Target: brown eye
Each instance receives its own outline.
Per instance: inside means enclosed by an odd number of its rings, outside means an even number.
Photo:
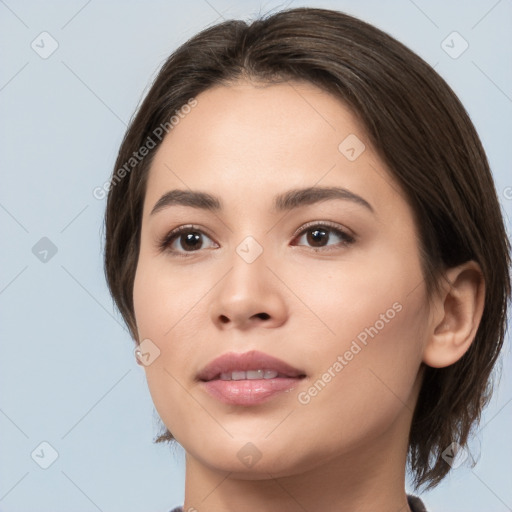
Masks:
[[[202,244],[201,234],[197,232],[189,232],[187,233],[178,235],[177,240],[180,247],[186,250],[192,250],[192,251],[200,249]]]
[[[322,247],[328,242],[330,237],[329,230],[323,229],[314,229],[312,230],[308,230],[306,235],[306,239],[308,243],[315,247]]]
[[[354,238],[337,228],[327,225],[319,224],[308,227],[300,232],[298,239],[299,243],[293,245],[308,245],[313,248],[321,249],[325,247],[334,246],[346,246],[354,242]],[[300,243],[301,240],[304,240],[304,243]]]
[[[201,249],[215,247],[216,245],[207,235],[200,230],[190,226],[182,226],[168,234],[159,244],[161,249],[170,253],[180,256],[187,256],[187,253],[197,252]],[[208,240],[210,244],[208,247]]]

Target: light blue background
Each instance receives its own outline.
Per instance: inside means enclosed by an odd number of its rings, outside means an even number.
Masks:
[[[512,0],[455,1],[435,0],[269,2],[216,0],[168,1],[0,1],[0,6],[1,68],[0,75],[1,185],[0,194],[0,219],[4,249],[0,253],[0,292],[2,357],[0,363],[0,510],[29,512],[166,511],[183,500],[183,453],[151,442],[159,427],[142,370],[134,361],[133,344],[107,292],[102,269],[102,224],[105,201],[93,198],[92,190],[108,180],[126,125],[162,62],[176,47],[203,28],[226,18],[251,18],[259,12],[302,5],[335,8],[353,14],[389,32],[431,63],[459,95],[479,131],[490,161],[509,230],[512,199],[510,164],[512,157]],[[510,376],[510,344],[506,344],[503,377],[472,448],[479,461],[474,468],[458,468],[435,491],[422,495],[430,511],[494,512],[512,510],[511,461],[512,386]],[[58,450],[59,458],[47,470],[39,468],[30,454],[44,440]],[[440,43],[455,30],[470,44],[468,50],[455,60],[444,52]],[[45,30],[60,44],[56,52],[44,60],[31,48],[31,42]],[[31,248],[43,237],[48,237],[59,250],[46,264],[35,257]]]

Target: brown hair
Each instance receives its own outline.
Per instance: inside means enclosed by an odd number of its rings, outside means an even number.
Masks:
[[[451,468],[440,455],[453,441],[465,446],[472,427],[478,422],[483,406],[488,402],[492,387],[491,372],[499,354],[505,336],[507,303],[510,292],[510,248],[487,159],[478,136],[463,106],[447,84],[427,63],[399,42],[373,26],[345,14],[325,9],[298,8],[278,12],[250,23],[233,20],[224,22],[204,30],[178,48],[165,62],[127,131],[119,151],[107,201],[105,221],[106,228],[105,273],[112,295],[135,340],[137,335],[133,304],[133,286],[138,257],[145,186],[152,158],[161,140],[154,141],[159,126],[168,125],[170,117],[190,100],[214,85],[227,85],[243,77],[258,82],[306,81],[334,94],[352,110],[362,123],[372,144],[406,194],[419,229],[422,264],[427,290],[430,297],[446,269],[473,259],[480,264],[486,284],[485,308],[474,342],[459,362],[445,368],[427,367],[412,422],[409,443],[409,462],[416,486],[434,487]],[[126,162],[151,140],[156,148],[126,171]],[[156,441],[172,440],[172,434],[168,431]]]

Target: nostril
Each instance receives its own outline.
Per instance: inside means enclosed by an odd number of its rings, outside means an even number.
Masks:
[[[266,313],[262,312],[263,313],[259,313],[252,316],[255,317],[257,317],[263,320],[266,320],[270,318],[270,315]],[[223,315],[220,315],[219,318],[220,322],[224,324],[228,323],[231,321],[230,320],[227,316]]]

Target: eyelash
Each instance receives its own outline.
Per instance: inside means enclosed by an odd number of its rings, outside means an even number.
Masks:
[[[201,250],[181,252],[174,249],[170,249],[170,245],[181,235],[185,233],[196,233],[210,237],[201,229],[197,226],[193,225],[184,225],[171,231],[160,239],[158,243],[159,249],[163,252],[169,253],[172,257],[190,257]],[[347,247],[355,242],[354,238],[341,229],[336,225],[327,221],[321,222],[314,221],[303,226],[293,234],[294,240],[300,238],[309,231],[313,231],[314,228],[332,233],[343,240],[334,246],[334,248]],[[335,249],[327,247],[312,248],[314,252],[328,252]]]

